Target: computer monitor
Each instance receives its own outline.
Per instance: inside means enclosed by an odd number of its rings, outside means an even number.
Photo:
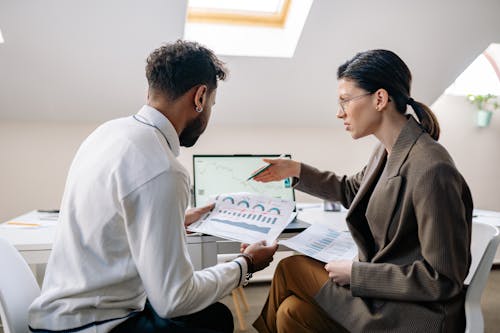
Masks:
[[[279,198],[295,201],[295,194],[289,178],[278,182],[261,183],[251,180],[247,181],[248,177],[256,170],[267,164],[261,160],[264,158],[279,158],[279,154],[270,154],[268,155],[193,155],[193,171],[194,185],[193,206],[197,207],[202,206],[208,203],[210,198],[221,193],[248,192],[266,195]],[[285,155],[286,157],[291,158],[291,155]]]

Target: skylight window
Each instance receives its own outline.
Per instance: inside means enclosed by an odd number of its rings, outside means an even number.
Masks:
[[[465,96],[469,94],[481,95],[490,94],[500,96],[500,44],[491,44],[486,50],[475,59],[455,81],[452,85],[446,89],[445,93],[451,95]]]
[[[277,0],[254,0],[250,1],[244,0],[189,0],[189,8],[191,13],[211,11],[215,12],[238,13],[257,13],[274,14],[281,11],[285,2],[289,3],[291,1]]]
[[[195,40],[214,50],[217,54],[226,55],[253,56],[286,57],[292,57],[313,1],[311,0],[190,0],[188,4],[188,12],[184,38],[190,40]]]

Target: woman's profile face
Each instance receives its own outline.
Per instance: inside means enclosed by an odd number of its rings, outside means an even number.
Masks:
[[[353,139],[357,139],[374,133],[380,124],[381,122],[381,117],[380,112],[376,111],[376,103],[374,99],[374,95],[358,87],[354,81],[346,79],[340,79],[338,82],[338,90],[339,102],[337,114],[337,118],[342,119],[344,122],[345,130],[350,132]]]

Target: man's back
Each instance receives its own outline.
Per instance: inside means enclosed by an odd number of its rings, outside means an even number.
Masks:
[[[97,322],[113,318],[125,317],[134,310],[139,311],[143,308],[146,296],[130,250],[124,216],[124,199],[138,188],[163,172],[173,171],[187,182],[187,174],[176,160],[163,138],[149,128],[137,122],[131,117],[111,121],[102,125],[87,138],[80,148],[71,166],[61,207],[60,224],[53,250],[48,266],[41,297],[37,299],[31,308],[32,326],[37,327],[39,320],[46,322],[48,312],[55,322],[49,327],[59,329],[74,327],[75,316],[82,322]]]

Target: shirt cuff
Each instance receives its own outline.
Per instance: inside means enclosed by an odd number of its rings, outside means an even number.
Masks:
[[[248,268],[247,260],[243,257],[238,257],[233,260],[233,261],[238,263],[241,268],[239,279],[238,279],[236,287],[243,286],[241,285],[246,285],[247,282]]]

